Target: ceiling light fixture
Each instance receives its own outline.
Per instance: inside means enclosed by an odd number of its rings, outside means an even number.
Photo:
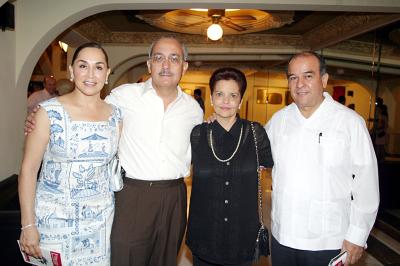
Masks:
[[[221,26],[219,23],[220,19],[225,15],[225,11],[223,10],[215,10],[211,9],[209,10],[208,11],[208,16],[211,17],[212,23],[208,28],[207,31],[207,37],[212,40],[215,41],[219,40],[222,36],[223,34],[223,30]]]
[[[223,30],[221,26],[217,23],[213,24],[210,25],[207,30],[207,37],[212,40],[215,41],[219,40],[223,35]]]
[[[67,53],[68,48],[68,44],[65,43],[61,41],[58,42],[61,49],[66,53]]]

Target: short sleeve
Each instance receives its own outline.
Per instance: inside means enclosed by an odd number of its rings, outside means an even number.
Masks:
[[[119,108],[119,107],[112,104],[111,105],[113,109],[113,117],[117,123],[118,123],[122,122],[123,116],[123,114],[121,108]]]

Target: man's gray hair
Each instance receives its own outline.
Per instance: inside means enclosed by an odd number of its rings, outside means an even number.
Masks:
[[[166,35],[158,38],[154,41],[153,41],[148,50],[148,57],[149,59],[152,57],[153,49],[156,43],[157,43],[162,39],[172,39],[177,41],[180,45],[182,49],[183,55],[183,60],[186,61],[188,60],[188,50],[184,44],[176,37],[172,35]]]

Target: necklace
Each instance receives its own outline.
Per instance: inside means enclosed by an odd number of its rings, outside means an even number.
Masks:
[[[240,145],[241,140],[243,131],[243,126],[242,124],[241,128],[238,142],[236,147],[234,151],[230,157],[226,159],[220,159],[216,154],[213,146],[212,129],[210,129],[210,144],[213,155],[219,162],[227,162],[231,160],[235,155],[237,152]]]

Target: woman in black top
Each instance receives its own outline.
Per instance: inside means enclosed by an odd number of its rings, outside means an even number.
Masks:
[[[258,230],[260,226],[258,215],[258,180],[256,150],[250,121],[242,119],[238,116],[237,112],[240,108],[247,84],[245,76],[241,71],[233,68],[222,68],[215,71],[210,78],[211,99],[216,115],[216,119],[212,124],[204,123],[195,127],[191,134],[193,173],[193,180],[188,222],[187,243],[193,254],[193,260],[194,266],[205,265],[251,265],[254,254]],[[258,123],[254,123],[261,166],[272,167],[273,163],[271,153],[269,140],[263,127]]]

